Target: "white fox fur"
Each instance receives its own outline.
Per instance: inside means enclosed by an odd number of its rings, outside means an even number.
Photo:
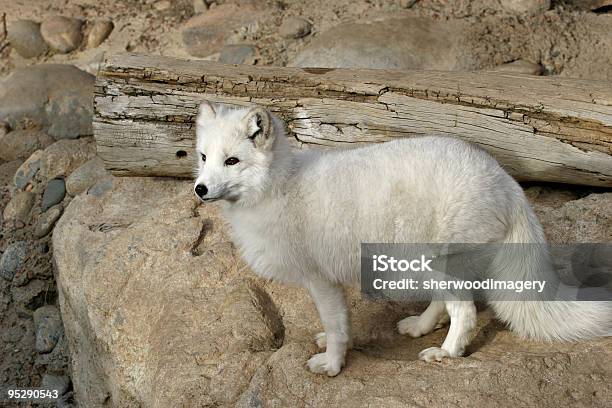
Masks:
[[[231,228],[233,238],[243,257],[258,275],[278,281],[300,285],[310,290],[326,333],[317,336],[317,341],[327,347],[325,352],[313,356],[307,363],[311,371],[334,376],[341,371],[350,339],[350,325],[342,285],[354,285],[360,280],[360,242],[385,242],[544,243],[543,232],[520,187],[489,154],[474,146],[452,138],[426,137],[399,140],[355,149],[322,152],[294,150],[289,146],[282,123],[274,116],[259,107],[234,109],[203,102],[197,120],[197,151],[199,160],[196,186],[207,186],[203,201],[218,201]],[[519,335],[544,340],[573,340],[609,334],[612,327],[612,308],[608,302],[512,301],[491,301],[491,305],[500,319]],[[433,301],[422,315],[409,317],[398,323],[398,331],[416,337],[429,333],[443,320],[450,316],[450,328],[443,345],[421,351],[420,358],[427,361],[462,355],[476,323],[476,310],[472,301]],[[535,253],[519,261],[512,260],[498,271],[497,279],[526,280],[537,279],[543,255]],[[237,158],[237,163],[228,164],[227,158]]]

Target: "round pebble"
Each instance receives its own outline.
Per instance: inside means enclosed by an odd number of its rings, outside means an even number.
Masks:
[[[8,246],[0,259],[0,276],[9,281],[11,281],[16,273],[24,264],[27,253],[27,243],[24,241],[20,241],[13,243]]]
[[[63,179],[57,178],[49,181],[43,195],[42,201],[41,208],[43,212],[47,210],[51,207],[59,203],[64,199],[66,192],[65,183]]]
[[[10,24],[7,31],[8,41],[18,54],[25,58],[34,58],[43,55],[49,49],[42,36],[40,30],[40,24],[30,20],[18,20],[11,24]]]
[[[296,39],[304,37],[308,35],[311,31],[311,24],[306,20],[302,18],[286,18],[283,22],[279,28],[279,34],[284,38],[291,38]]]
[[[53,350],[59,339],[63,329],[59,311],[54,305],[47,305],[39,308],[34,311],[34,319],[36,334],[36,350],[40,353],[47,353]]]
[[[112,21],[108,20],[96,20],[92,25],[87,37],[87,48],[94,48],[98,46],[106,40],[106,39],[114,29],[114,25]]]
[[[34,234],[35,238],[41,238],[47,235],[53,228],[55,224],[60,217],[62,213],[62,205],[55,205],[47,211],[41,215],[36,225],[34,230]]]
[[[41,34],[47,44],[53,49],[61,53],[67,53],[76,49],[80,44],[82,40],[82,33],[81,31],[82,21],[78,19],[61,16],[53,16],[44,20],[41,26]]]

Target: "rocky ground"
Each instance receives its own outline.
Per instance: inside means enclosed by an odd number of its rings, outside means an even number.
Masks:
[[[0,392],[9,387],[48,387],[62,391],[60,401],[47,405],[72,406],[76,398],[81,406],[213,406],[327,406],[342,402],[347,406],[470,406],[474,405],[607,406],[612,400],[611,340],[552,346],[520,342],[482,311],[477,339],[468,357],[431,366],[415,360],[417,351],[442,339],[444,330],[410,342],[393,332],[394,321],[419,309],[408,305],[373,304],[351,294],[352,307],[361,311],[356,323],[357,341],[344,374],[332,380],[307,374],[302,363],[315,350],[311,338],[319,325],[311,300],[299,289],[287,289],[257,280],[238,259],[215,212],[192,201],[189,183],[172,180],[118,179],[108,175],[96,153],[91,130],[93,79],[106,53],[130,51],[244,64],[453,70],[512,70],[534,75],[555,75],[612,80],[612,2],[605,0],[525,0],[510,2],[487,0],[230,1],[192,0],[54,0],[31,2],[0,0],[0,282]],[[612,242],[612,193],[599,189],[529,184],[526,191],[552,242]]]

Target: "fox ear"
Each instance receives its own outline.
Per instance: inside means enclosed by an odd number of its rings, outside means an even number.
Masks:
[[[197,123],[200,124],[208,120],[213,119],[216,117],[216,112],[213,106],[210,102],[206,101],[203,101],[200,105],[197,118]]]
[[[245,117],[245,119],[247,126],[247,137],[252,140],[255,146],[259,148],[265,145],[270,136],[272,123],[270,115],[266,110],[260,107],[255,107],[249,111]]]

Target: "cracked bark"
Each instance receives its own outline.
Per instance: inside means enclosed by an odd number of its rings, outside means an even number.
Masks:
[[[225,65],[207,61],[189,61],[162,57],[124,54],[109,57],[96,82],[94,130],[99,154],[114,174],[124,176],[163,176],[190,177],[194,166],[193,151],[195,134],[193,124],[199,102],[204,99],[241,106],[255,103],[265,106],[287,121],[291,141],[297,148],[350,147],[408,137],[436,134],[447,134],[478,144],[493,154],[508,171],[518,179],[612,187],[612,87],[605,82],[562,78],[525,76],[488,72],[442,72],[281,68]]]

